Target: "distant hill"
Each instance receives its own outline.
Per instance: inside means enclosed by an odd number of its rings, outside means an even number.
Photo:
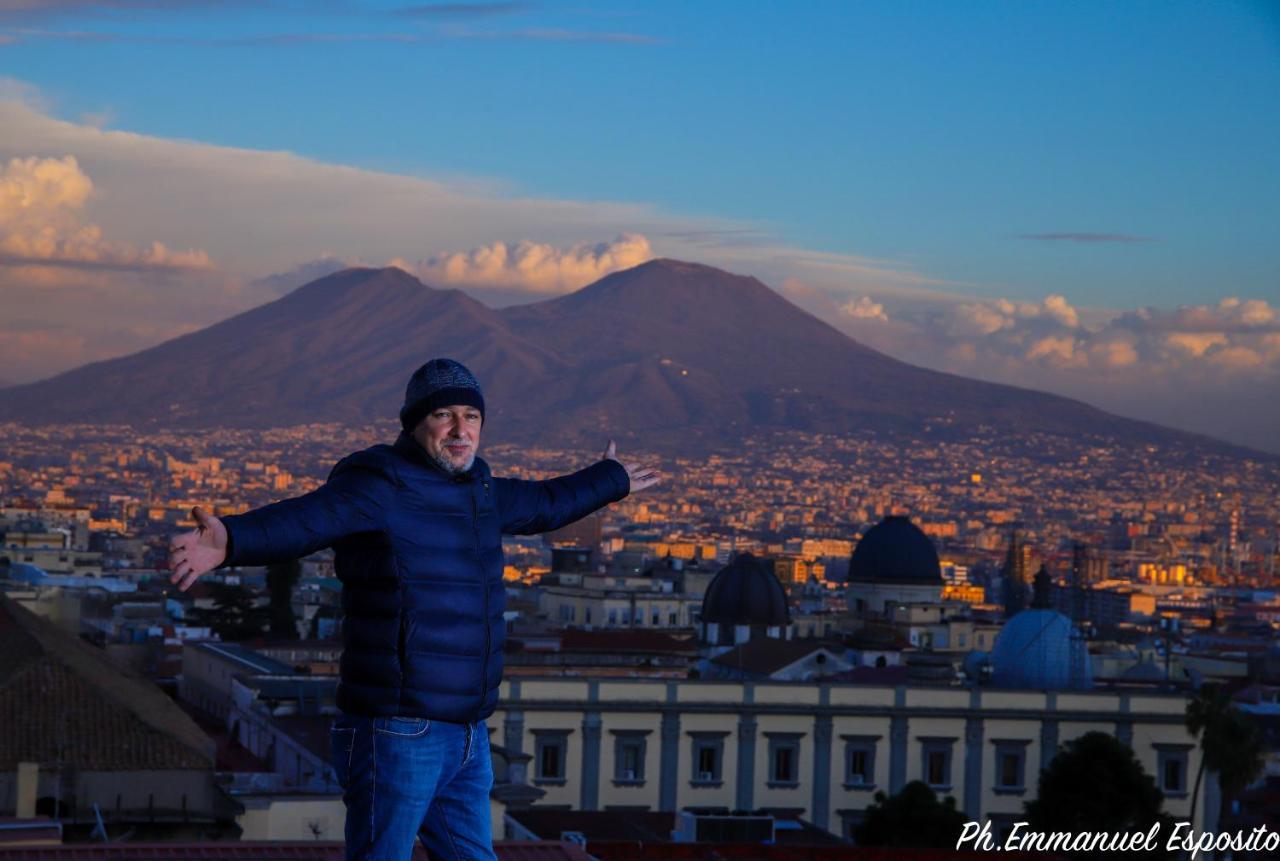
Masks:
[[[456,290],[431,289],[400,269],[346,269],[302,286],[275,301],[138,353],[77,368],[42,382],[0,390],[0,412],[26,422],[81,421],[189,426],[265,427],[321,421],[360,423],[395,418],[409,374],[429,356],[448,355],[470,366],[484,385],[487,404],[486,440],[534,442],[550,445],[597,444],[603,430],[660,446],[711,450],[764,430],[920,432],[923,427],[964,437],[976,425],[999,425],[1011,435],[1039,431],[1070,436],[1103,435],[1123,444],[1155,443],[1209,448],[1224,453],[1259,455],[1225,442],[1111,414],[1071,398],[919,368],[862,345],[792,304],[757,280],[698,264],[661,259],[613,274],[569,295],[496,311]]]

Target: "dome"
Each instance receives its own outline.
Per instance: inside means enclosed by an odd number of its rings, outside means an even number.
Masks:
[[[932,542],[906,515],[890,515],[872,527],[857,543],[850,559],[849,582],[891,582],[907,584],[938,585],[943,584],[937,552]]]
[[[1086,689],[1092,687],[1092,675],[1090,659],[1084,640],[1065,615],[1047,608],[1036,608],[1022,611],[1007,621],[997,637],[989,659],[993,668],[992,683],[1000,687],[1042,689]]]
[[[784,627],[790,624],[787,596],[781,582],[758,558],[749,553],[741,553],[713,577],[705,592],[701,613],[701,622],[751,626]]]

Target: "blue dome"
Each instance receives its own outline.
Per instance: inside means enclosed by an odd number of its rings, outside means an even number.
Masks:
[[[790,622],[787,596],[782,584],[771,570],[752,554],[744,552],[737,556],[713,577],[705,592],[700,619],[705,623],[713,622],[734,625],[765,626],[787,626]]]
[[[889,515],[871,528],[858,542],[853,551],[850,562],[849,582],[898,582],[906,584],[939,585],[943,583],[937,551],[932,541],[906,515]]]
[[[990,658],[993,669],[992,684],[1001,687],[1047,690],[1054,689],[1091,689],[1093,682],[1090,659],[1085,642],[1065,615],[1051,609],[1028,609],[1017,614],[1004,625],[996,639]]]

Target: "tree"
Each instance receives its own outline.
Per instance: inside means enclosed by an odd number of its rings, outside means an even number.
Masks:
[[[268,613],[266,608],[257,606],[255,594],[244,586],[210,582],[209,591],[214,603],[212,608],[200,608],[193,613],[198,624],[207,625],[224,641],[236,642],[262,636],[268,623]]]
[[[269,607],[270,635],[275,639],[298,640],[297,623],[292,604],[293,592],[301,574],[301,564],[297,559],[286,562],[269,565],[266,572],[266,582],[270,600]]]
[[[854,839],[859,846],[879,846],[955,849],[967,817],[956,809],[954,797],[948,796],[941,803],[926,783],[917,780],[907,783],[897,795],[887,797],[884,792],[877,792],[872,805],[867,808],[865,819],[855,828]]]
[[[1044,832],[1128,832],[1145,831],[1158,822],[1162,824],[1161,833],[1168,833],[1168,819],[1162,812],[1163,795],[1130,748],[1109,734],[1093,731],[1068,742],[1040,774],[1036,799],[1025,804],[1029,830]],[[1077,857],[1093,857],[1086,853]]]
[[[1202,778],[1210,758],[1206,751],[1206,746],[1216,749],[1218,744],[1216,728],[1220,726],[1224,715],[1230,708],[1230,696],[1218,685],[1211,682],[1202,685],[1193,698],[1188,701],[1185,712],[1184,723],[1190,734],[1200,742],[1201,756],[1191,799],[1191,826],[1194,827]],[[1215,731],[1205,732],[1210,726],[1215,727]]]
[[[1202,778],[1206,769],[1217,774],[1221,789],[1219,815],[1219,829],[1223,825],[1230,801],[1247,787],[1259,774],[1263,766],[1263,742],[1257,727],[1244,713],[1233,707],[1230,696],[1217,684],[1205,683],[1187,704],[1184,722],[1188,730],[1200,742],[1201,756],[1191,800],[1191,821],[1193,826]]]

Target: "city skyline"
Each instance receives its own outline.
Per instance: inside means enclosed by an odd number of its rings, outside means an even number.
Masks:
[[[89,362],[133,352],[248,309],[341,264],[401,265],[433,286],[460,288],[493,307],[548,298],[657,256],[691,260],[762,278],[770,287],[859,341],[912,364],[1072,396],[1110,411],[1274,451],[1280,427],[1280,341],[1274,207],[1280,134],[1272,95],[1280,78],[1275,11],[1264,3],[950,7],[941,3],[916,16],[890,4],[818,5],[784,14],[762,7],[523,4],[332,4],[305,16],[293,5],[35,3],[0,7],[0,281],[9,311],[0,327],[0,383],[26,383]]]

